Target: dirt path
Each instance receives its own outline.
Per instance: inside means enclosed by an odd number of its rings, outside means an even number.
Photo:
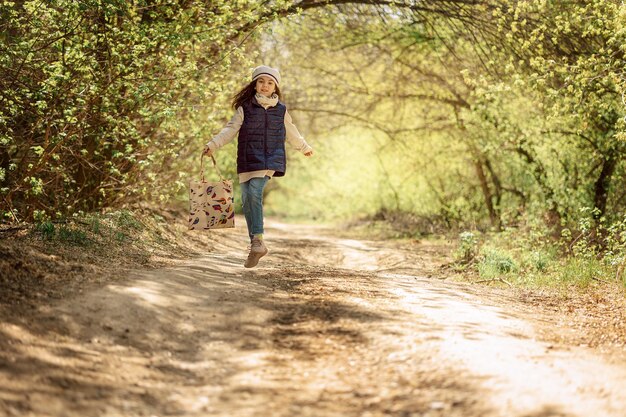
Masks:
[[[626,409],[626,357],[622,354],[604,355],[594,350],[544,342],[543,334],[568,330],[553,327],[557,321],[518,302],[508,293],[430,279],[441,251],[424,243],[404,248],[392,243],[358,241],[333,237],[327,230],[271,224],[266,237],[272,253],[254,270],[243,269],[245,238],[242,231],[219,231],[220,241],[208,256],[176,267],[134,274],[112,283],[42,309],[26,319],[0,323],[0,416],[400,416],[496,416],[517,417],[584,416],[623,416]]]

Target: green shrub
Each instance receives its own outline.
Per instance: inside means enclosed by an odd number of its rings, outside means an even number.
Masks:
[[[83,245],[87,244],[89,240],[86,233],[84,231],[70,227],[64,226],[59,228],[58,237],[59,241],[63,242],[67,242],[72,244]]]
[[[557,256],[556,252],[556,248],[550,247],[546,247],[533,250],[527,253],[525,261],[524,266],[528,267],[531,271],[543,272],[547,271],[551,265],[553,265]]]
[[[35,232],[39,234],[44,240],[52,240],[55,236],[55,227],[53,223],[49,221],[45,221],[47,222],[40,223],[35,226]]]
[[[462,262],[468,263],[476,257],[478,248],[478,238],[474,232],[465,231],[459,234],[459,245],[454,256]]]
[[[603,262],[593,258],[569,257],[558,271],[556,277],[561,283],[568,284],[572,284],[583,287],[588,286],[594,279],[601,280],[605,280],[609,273],[608,269],[604,266]]]
[[[517,264],[510,254],[501,249],[488,247],[482,249],[479,263],[478,264],[478,271],[481,277],[487,279],[495,278],[512,273],[516,272],[520,269]]]
[[[116,223],[119,228],[127,230],[128,229],[142,230],[143,226],[140,222],[135,219],[130,211],[126,210],[122,210],[113,214],[116,218]]]
[[[94,234],[99,234],[101,229],[101,223],[99,219],[95,217],[91,219],[91,229]]]

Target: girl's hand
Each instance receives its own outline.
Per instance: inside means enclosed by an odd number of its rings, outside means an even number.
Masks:
[[[313,155],[313,150],[309,150],[311,151],[306,152],[304,155],[308,157],[309,157]]]
[[[203,155],[207,155],[205,156],[210,157],[212,155],[212,151],[210,149],[208,145],[206,145],[203,151]]]

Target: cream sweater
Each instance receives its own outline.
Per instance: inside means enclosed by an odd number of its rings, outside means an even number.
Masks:
[[[231,119],[226,125],[207,145],[212,152],[214,152],[223,146],[231,142],[237,135],[244,121],[244,112],[241,106],[237,108],[235,113]],[[286,134],[286,138],[292,147],[304,154],[312,150],[293,123],[292,118],[286,110],[284,119]],[[271,170],[260,170],[251,172],[239,173],[239,182],[243,183],[253,178],[268,176],[271,178],[275,172]],[[278,105],[278,98],[275,94],[271,97],[266,97],[256,93],[256,100],[266,109]]]

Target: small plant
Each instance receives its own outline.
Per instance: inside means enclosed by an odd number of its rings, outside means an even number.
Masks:
[[[530,265],[533,269],[537,271],[542,272],[546,271],[548,267],[551,263],[553,259],[553,255],[543,250],[535,250],[530,253],[529,260]]]
[[[594,280],[604,280],[601,278],[607,274],[601,262],[593,258],[577,258],[573,257],[569,258],[561,270],[558,277],[561,282],[565,283],[574,284],[581,287],[586,287]]]
[[[43,239],[46,240],[52,240],[55,236],[55,227],[53,223],[49,221],[45,221],[45,222],[40,223],[35,226],[35,231],[40,234]]]
[[[94,234],[99,234],[101,229],[101,225],[100,221],[97,217],[93,217],[91,220],[91,229]]]
[[[135,219],[131,213],[127,210],[122,210],[117,213],[117,217],[116,222],[118,226],[122,229],[129,229],[142,230],[143,228],[142,224]]]
[[[478,237],[472,232],[466,231],[459,234],[459,247],[457,250],[457,257],[460,258],[460,261],[466,264],[470,262],[475,258],[477,254],[478,242]]]
[[[118,242],[122,242],[126,240],[127,236],[125,233],[118,231],[116,232],[115,233],[115,238]]]
[[[86,233],[80,230],[62,226],[58,232],[58,239],[61,241],[79,245],[83,245],[87,244],[88,240]]]
[[[490,248],[485,248],[483,252],[481,259],[478,265],[478,269],[480,276],[487,279],[496,278],[500,276],[519,271],[518,265],[510,255],[503,250]]]

